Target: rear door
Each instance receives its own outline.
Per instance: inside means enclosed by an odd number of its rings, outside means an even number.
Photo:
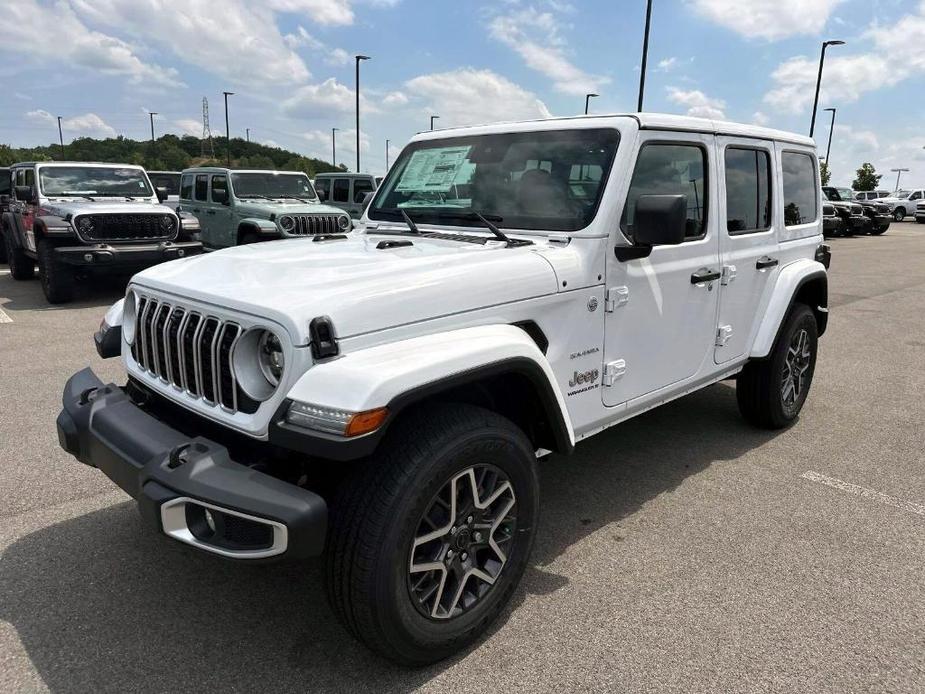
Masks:
[[[779,266],[778,249],[778,226],[784,222],[774,215],[775,202],[773,169],[774,153],[773,142],[731,137],[717,137],[718,178],[721,184],[719,197],[721,277],[719,289],[719,312],[714,355],[717,365],[742,356],[747,350],[752,332],[756,330],[760,319],[759,310]]]
[[[620,225],[624,235],[631,239],[635,203],[641,194],[685,195],[687,207],[687,234],[684,242],[678,245],[655,246],[648,257],[621,261],[609,252],[607,262],[608,291],[605,326],[605,370],[602,396],[605,406],[614,406],[691,379],[706,368],[715,369],[712,360],[717,306],[719,265],[714,136],[709,134],[641,131],[640,145]]]
[[[200,221],[201,239],[204,246],[210,248],[218,248],[222,246],[214,221],[214,215],[209,198],[209,173],[198,173],[194,175],[193,186],[193,197],[190,210]]]
[[[349,178],[344,177],[332,178],[331,195],[331,203],[335,206],[349,212],[350,208],[350,196],[351,182]]]
[[[353,203],[349,210],[351,217],[358,219],[362,216],[364,209],[363,202],[367,194],[375,190],[372,179],[368,178],[357,178],[353,180],[353,187],[351,192]]]

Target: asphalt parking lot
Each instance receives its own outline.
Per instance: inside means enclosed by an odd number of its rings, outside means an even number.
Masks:
[[[541,462],[542,520],[533,559],[514,604],[483,643],[454,659],[423,670],[401,670],[371,655],[342,632],[324,601],[320,562],[297,566],[244,566],[196,555],[144,531],[133,504],[100,473],[79,464],[59,449],[54,426],[64,380],[88,364],[105,380],[123,381],[118,361],[98,359],[90,338],[105,310],[123,291],[118,282],[94,290],[66,308],[46,305],[38,282],[14,283],[4,265],[0,271],[0,688],[5,691],[502,691],[924,691],[925,681],[925,227],[902,222],[882,236],[833,239],[829,331],[823,338],[812,393],[797,425],[776,434],[752,429],[737,414],[733,384],[719,384],[623,424],[579,446],[572,458],[552,457]]]

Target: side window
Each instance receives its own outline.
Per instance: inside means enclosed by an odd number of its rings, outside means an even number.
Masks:
[[[202,174],[196,175],[195,188],[195,200],[200,201],[206,201],[208,193],[208,175]]]
[[[693,144],[654,143],[643,145],[638,155],[621,221],[621,229],[631,238],[636,202],[641,195],[685,195],[687,208],[687,222],[686,237],[690,239],[702,237],[705,232],[705,221],[708,202],[706,191],[706,152],[701,146]]]
[[[921,191],[917,191],[911,195],[909,199],[912,200],[916,200],[921,199],[922,196]]]
[[[29,168],[24,171],[24,181],[23,185],[29,186],[33,186],[35,183],[35,174],[34,169]]]
[[[330,179],[326,178],[317,178],[315,181],[315,189],[319,196],[320,197],[328,197],[330,193]]]
[[[211,196],[212,202],[219,203],[225,203],[228,199],[228,192],[227,177],[224,175],[213,175],[211,179]]]
[[[785,226],[792,226],[814,222],[817,218],[817,185],[818,179],[812,157],[808,154],[793,152],[785,152],[781,154],[783,181],[783,197]]]
[[[747,148],[728,147],[725,154],[726,214],[728,232],[732,234],[765,230],[771,227],[771,202],[770,159],[768,151]]]
[[[333,201],[338,202],[349,202],[349,192],[350,180],[346,178],[333,179]]]
[[[360,204],[362,203],[366,193],[373,192],[374,188],[371,181],[367,179],[356,179],[354,182],[354,193],[353,198],[355,203]]]
[[[4,194],[9,195],[11,191],[12,184],[11,183],[12,176],[10,171],[0,171],[0,194]]]
[[[179,197],[183,200],[188,200],[192,199],[193,183],[193,178],[192,174],[182,175]]]

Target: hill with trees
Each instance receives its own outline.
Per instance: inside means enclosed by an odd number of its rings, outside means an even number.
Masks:
[[[99,139],[85,137],[76,139],[62,147],[58,144],[31,148],[16,148],[0,144],[0,166],[7,166],[18,161],[89,161],[139,164],[150,170],[163,170],[178,171],[191,166],[208,165],[225,166],[226,138],[213,137],[215,158],[201,156],[201,141],[198,137],[164,134],[153,143],[149,140],[139,141],[122,137]],[[239,138],[230,138],[232,168],[247,168],[303,171],[311,177],[322,172],[346,170],[343,166],[335,167],[328,162],[279,148],[266,146]]]

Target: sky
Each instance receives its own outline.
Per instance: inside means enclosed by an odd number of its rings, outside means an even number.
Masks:
[[[337,161],[355,169],[354,54],[371,56],[361,66],[361,170],[379,174],[386,169],[386,140],[391,140],[391,162],[414,133],[428,129],[431,115],[439,115],[436,127],[581,114],[588,91],[601,95],[591,100],[591,113],[635,112],[646,0],[58,0],[6,0],[0,27],[0,143],[29,147],[57,141],[57,115],[63,118],[65,142],[79,136],[149,138],[149,111],[155,111],[156,133],[202,135],[202,98],[209,98],[212,133],[224,134],[222,91],[228,91],[231,135],[243,137],[249,127],[251,140],[331,160],[331,128],[337,128]],[[849,185],[862,161],[872,161],[891,190],[896,179],[889,168],[908,167],[902,185],[925,186],[925,0],[654,0],[644,110],[712,117],[808,133],[821,41],[834,38],[847,43],[828,50],[815,137],[823,156],[829,134],[829,107],[838,108],[831,156],[832,184]]]

